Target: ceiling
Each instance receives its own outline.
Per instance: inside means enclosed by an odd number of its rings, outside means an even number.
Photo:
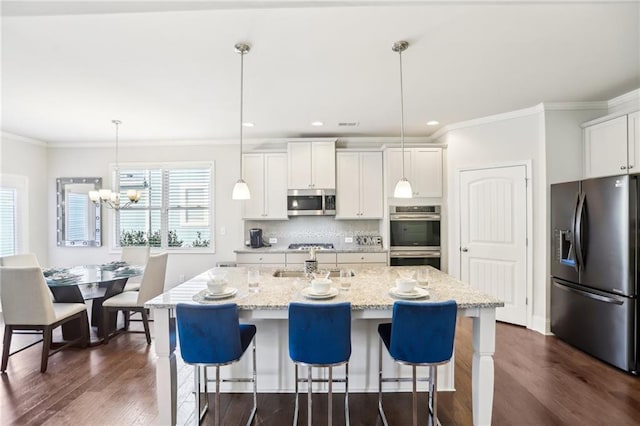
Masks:
[[[240,58],[233,45],[241,41],[252,45],[244,63],[244,119],[256,125],[243,131],[246,139],[321,136],[400,136],[399,56],[390,49],[393,41],[406,40],[411,44],[403,55],[405,135],[425,138],[445,125],[536,105],[541,102],[604,101],[640,87],[640,2],[554,2],[331,1],[172,1],[168,2],[2,1],[2,131],[52,143],[85,143],[114,141],[113,119],[121,119],[120,141],[179,140],[237,140],[239,134]],[[312,120],[325,122],[323,127],[311,127]],[[426,126],[428,120],[439,120],[440,126]]]

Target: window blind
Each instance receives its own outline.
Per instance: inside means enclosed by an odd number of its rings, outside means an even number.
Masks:
[[[17,253],[17,226],[16,219],[17,197],[17,191],[13,188],[0,187],[0,257],[5,256],[13,255]]]

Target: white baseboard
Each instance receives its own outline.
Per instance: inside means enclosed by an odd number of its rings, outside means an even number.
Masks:
[[[547,335],[552,335],[550,328],[550,320],[544,317],[538,316],[532,316],[532,323],[530,329],[542,334]]]

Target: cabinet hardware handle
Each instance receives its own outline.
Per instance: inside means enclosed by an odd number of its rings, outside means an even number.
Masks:
[[[621,166],[620,168],[621,170],[625,170],[627,168],[625,166]]]
[[[627,168],[631,169],[635,166],[633,165],[629,165],[629,167]]]
[[[466,253],[467,251],[468,253],[468,249],[467,247],[463,247],[462,249],[461,247],[461,251]]]

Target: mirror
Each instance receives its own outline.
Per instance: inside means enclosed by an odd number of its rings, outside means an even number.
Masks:
[[[89,198],[88,194],[90,190],[97,190],[101,188],[102,178],[57,178],[57,245],[71,247],[101,247],[101,235],[100,206],[93,203]]]

